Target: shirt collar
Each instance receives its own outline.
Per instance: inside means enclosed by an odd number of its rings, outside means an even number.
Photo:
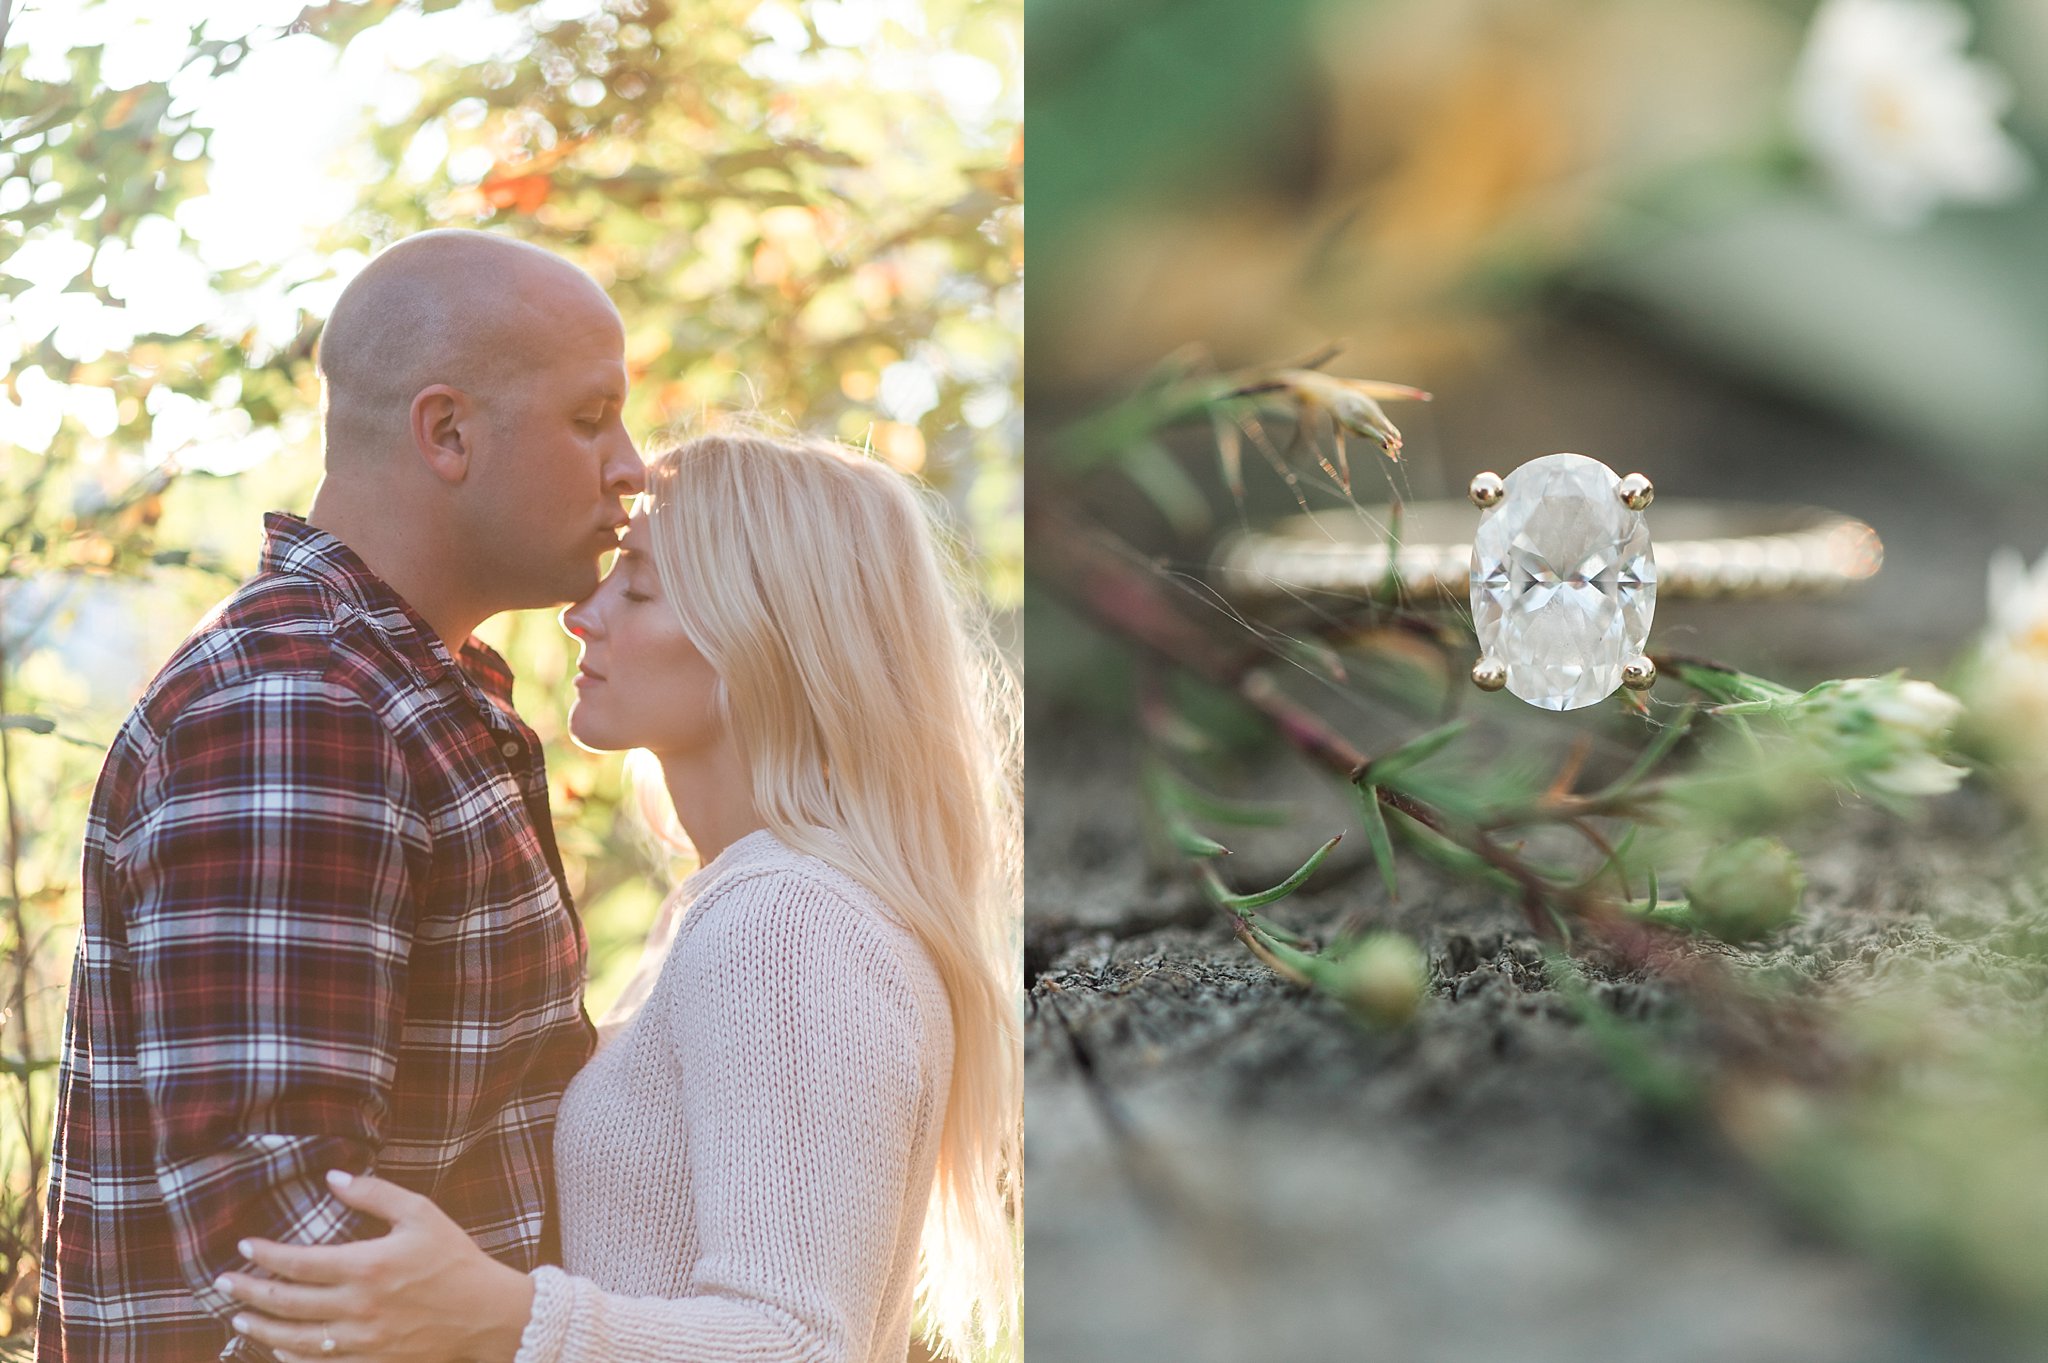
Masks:
[[[260,572],[310,576],[324,583],[360,611],[377,628],[424,681],[430,683],[453,670],[461,671],[494,701],[510,708],[513,679],[509,666],[499,654],[472,635],[462,646],[459,663],[424,618],[342,541],[291,513],[271,512],[264,517],[265,537],[259,567]]]

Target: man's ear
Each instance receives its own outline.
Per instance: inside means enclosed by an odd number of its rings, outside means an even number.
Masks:
[[[469,395],[448,385],[434,385],[421,390],[414,398],[410,410],[410,434],[416,451],[434,475],[449,485],[461,484],[469,472],[476,408]]]

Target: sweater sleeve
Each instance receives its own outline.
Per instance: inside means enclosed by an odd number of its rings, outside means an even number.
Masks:
[[[535,1271],[535,1304],[516,1363],[771,1363],[832,1363],[869,1358],[886,1299],[892,1260],[908,1216],[921,1224],[924,1207],[905,1207],[920,1123],[937,1120],[919,1063],[922,1019],[912,976],[886,928],[854,908],[828,886],[804,875],[772,873],[718,888],[692,908],[673,948],[666,977],[652,999],[677,1057],[688,1139],[687,1190],[647,1190],[651,1197],[689,1198],[700,1250],[680,1299],[628,1298],[551,1267]]]

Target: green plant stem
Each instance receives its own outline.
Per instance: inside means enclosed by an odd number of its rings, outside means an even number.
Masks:
[[[1660,673],[1671,677],[1700,692],[1721,707],[1737,706],[1759,710],[1799,698],[1801,692],[1712,661],[1680,655],[1662,654],[1655,659]]]
[[[1283,944],[1265,940],[1252,925],[1240,919],[1234,926],[1234,934],[1260,961],[1282,977],[1300,985],[1313,986],[1315,979],[1314,973],[1303,970],[1294,958],[1308,959],[1302,953],[1285,951]]]
[[[1323,720],[1285,695],[1267,672],[1240,667],[1241,652],[1174,608],[1154,578],[1136,566],[1105,531],[1085,526],[1066,508],[1046,498],[1027,511],[1027,528],[1035,548],[1027,550],[1037,574],[1100,624],[1159,659],[1237,694],[1298,752],[1330,772],[1354,781],[1372,759]],[[1377,787],[1377,798],[1511,878],[1521,891],[1523,909],[1532,929],[1547,938],[1559,935],[1550,913],[1585,914],[1591,897],[1550,880],[1479,829],[1458,826],[1437,808],[1397,790]]]

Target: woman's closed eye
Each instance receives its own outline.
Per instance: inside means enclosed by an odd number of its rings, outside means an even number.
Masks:
[[[647,562],[643,548],[630,543],[622,545],[614,570],[618,574],[622,598],[629,603],[640,604],[654,599],[652,594],[641,589],[652,575],[652,566]]]

